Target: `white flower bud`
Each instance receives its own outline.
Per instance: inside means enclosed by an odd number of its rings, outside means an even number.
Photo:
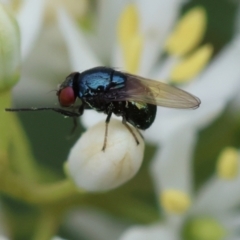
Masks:
[[[95,125],[83,134],[71,150],[67,164],[68,174],[79,188],[89,191],[106,191],[117,187],[129,180],[136,174],[140,167],[143,159],[144,151],[144,141],[137,131],[132,126],[131,128],[139,142],[138,146],[133,136],[127,128],[118,120],[111,119],[108,128],[107,143],[105,151],[102,151],[105,133],[105,122],[103,121]]]
[[[14,18],[0,2],[0,90],[8,88],[15,84],[18,79],[19,75],[20,53],[20,38],[19,29],[16,21]]]

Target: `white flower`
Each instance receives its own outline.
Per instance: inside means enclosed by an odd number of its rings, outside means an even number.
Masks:
[[[144,143],[142,138],[134,128],[131,128],[140,143],[138,145],[131,132],[119,121],[113,119],[108,126],[107,143],[104,152],[103,149],[106,123],[105,122],[101,122],[89,129],[84,133],[73,147],[69,155],[67,164],[68,174],[79,188],[89,191],[106,191],[118,187],[130,179],[136,174],[140,167],[143,159],[144,147]]]
[[[136,226],[129,229],[122,235],[121,240],[132,240],[139,239],[140,233],[145,239],[154,240],[162,239],[169,240],[178,239],[222,239],[227,240],[239,238],[240,216],[240,212],[236,210],[240,201],[240,193],[238,187],[240,183],[239,164],[239,153],[233,161],[233,150],[226,149],[223,155],[219,159],[221,165],[223,161],[229,161],[229,165],[236,166],[235,162],[238,161],[238,165],[237,169],[238,175],[233,173],[235,177],[230,180],[221,179],[215,174],[196,194],[189,190],[193,188],[193,183],[191,173],[190,164],[185,163],[182,168],[183,160],[188,162],[190,157],[188,149],[184,148],[180,149],[181,145],[177,150],[173,144],[170,152],[170,142],[169,144],[169,151],[165,151],[162,155],[162,160],[165,164],[160,165],[162,169],[159,174],[161,177],[161,182],[155,179],[156,186],[156,190],[160,195],[160,200],[166,217],[160,223],[148,226]],[[166,161],[170,160],[174,153],[176,165],[168,164]],[[186,178],[188,178],[187,184],[188,188],[184,189],[181,183],[184,178],[186,183]],[[185,230],[188,234],[188,238],[182,235]],[[201,238],[202,234],[205,234],[205,238]],[[184,173],[188,177],[182,177]],[[172,176],[177,173],[176,178]],[[233,166],[229,166],[231,170]],[[156,171],[160,169],[157,167]],[[172,193],[170,194],[170,188]],[[208,229],[211,229],[209,233]]]

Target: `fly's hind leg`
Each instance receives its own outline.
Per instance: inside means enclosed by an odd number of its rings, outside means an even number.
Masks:
[[[135,127],[136,130],[142,139],[144,140],[144,136],[142,134],[139,130],[139,129]]]
[[[133,136],[135,140],[137,145],[139,145],[139,141],[136,135],[133,131],[131,127],[127,124],[125,116],[123,116],[122,122],[132,135]],[[137,130],[138,132],[141,137],[143,138],[142,134],[138,131],[138,128]]]

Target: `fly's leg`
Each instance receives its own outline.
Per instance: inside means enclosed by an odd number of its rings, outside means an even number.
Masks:
[[[72,116],[73,122],[73,126],[68,137],[67,137],[68,139],[72,137],[74,134],[78,126],[78,117],[74,116]],[[77,108],[77,112],[78,116],[84,115],[83,114],[84,110],[84,106],[82,103],[82,105],[74,107],[75,108]]]
[[[5,111],[13,112],[24,111],[43,111],[48,110],[56,112],[65,116],[72,117],[78,117],[82,115],[78,112],[74,112],[67,110],[65,110],[60,108],[44,107],[35,108],[37,107],[32,107],[30,108],[20,108],[16,109],[12,108],[6,108]]]
[[[126,117],[124,115],[122,121],[122,122],[132,135],[133,136],[135,140],[137,145],[139,145],[139,141],[136,135],[133,131],[132,128],[128,125],[126,121]],[[143,137],[141,133],[137,130],[141,137]]]
[[[67,139],[69,139],[74,136],[74,134],[78,126],[78,122],[77,119],[79,118],[75,117],[72,117],[73,121],[73,126],[68,136],[67,135]]]
[[[84,105],[82,103],[82,105],[74,107],[71,109],[73,110],[77,108],[78,108],[76,112],[74,111],[66,110],[61,108],[47,107],[41,107],[35,108],[37,107],[23,108],[16,108],[18,109],[12,108],[6,108],[5,111],[13,112],[24,111],[43,111],[48,110],[53,111],[68,117],[72,117],[73,119],[73,127],[70,133],[70,137],[72,136],[76,129],[78,125],[77,122],[77,118],[83,114],[84,109]]]
[[[143,140],[144,140],[144,136],[142,134],[139,130],[139,129],[135,127],[136,130]]]
[[[108,128],[108,125],[110,121],[112,113],[112,108],[110,108],[105,122],[106,126],[105,124],[105,130],[104,141],[102,149],[102,151],[105,151],[107,143]]]

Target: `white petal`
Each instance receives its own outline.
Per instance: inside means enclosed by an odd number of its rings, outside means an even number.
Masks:
[[[43,19],[45,0],[25,0],[17,16],[17,19],[19,24],[21,35],[21,51],[22,59],[25,59],[28,54],[33,46],[35,41],[39,35],[43,20]]]
[[[146,226],[137,226],[133,227],[128,230],[121,236],[119,240],[180,240],[180,237],[178,237],[176,231],[172,228],[171,227],[158,224],[154,224],[156,225]]]
[[[238,93],[238,88],[240,84],[239,80],[240,74],[240,70],[238,62],[240,61],[240,34],[232,42],[226,46],[218,56],[212,61],[207,68],[196,80],[187,90],[191,91],[191,92],[199,97],[203,102],[210,103],[214,101],[223,99],[225,102],[230,100],[237,91]]]
[[[116,28],[119,16],[119,15],[123,9],[127,2],[127,0],[118,1],[106,0],[99,0],[98,3],[98,8],[99,10],[98,15],[98,19],[95,40],[95,50],[99,55],[102,59],[106,59],[107,63],[108,62],[112,60],[113,47],[114,48],[116,40],[116,35],[117,33]],[[114,64],[111,66],[116,67],[121,67],[118,65],[114,65]]]
[[[219,215],[219,218],[217,215],[217,221],[222,225],[226,232],[226,236],[221,240],[239,240],[240,236],[240,231],[239,233],[240,225],[240,212],[235,209],[234,210],[223,213]]]
[[[223,226],[227,229],[227,231],[234,235],[234,233],[238,232],[238,231],[240,228],[240,212],[238,210],[234,209],[230,211],[226,213],[225,213],[221,216],[220,216],[219,220]]]
[[[170,74],[174,66],[178,63],[180,59],[178,57],[174,56],[169,56],[165,59],[158,65],[160,65],[155,71],[153,80],[154,79],[159,80],[159,81],[164,82],[168,82],[166,81],[170,79],[169,78]]]
[[[66,42],[69,53],[70,63],[71,61],[71,66],[73,71],[82,71],[96,66],[100,66],[101,64],[92,50],[88,44],[81,29],[77,27],[68,14],[62,9],[61,8],[58,12],[58,17],[59,25]]]
[[[240,201],[240,193],[239,189],[240,181],[240,176],[234,180],[228,181],[220,179],[215,176],[213,178],[206,183],[198,193],[196,197],[196,201],[192,210],[194,215],[195,214],[213,214],[217,215],[221,213],[224,213],[228,211],[233,208],[238,206]]]
[[[192,188],[192,178],[191,174],[192,170],[192,156],[196,142],[196,133],[194,129],[190,128],[186,129],[180,129],[172,135],[163,143],[161,147],[158,151],[151,165],[151,172],[156,186],[156,190],[158,194],[163,190],[168,189],[176,189],[185,192],[191,196]]]
[[[189,127],[193,127],[197,129],[202,128],[207,125],[215,119],[221,112],[224,108],[225,104],[221,99],[217,102],[212,102],[207,105],[207,103],[203,104],[201,104],[199,108],[194,110],[182,110],[162,108],[158,108],[156,119],[152,126],[148,129],[146,131],[144,135],[147,140],[154,142],[158,144],[165,141],[168,137],[170,135],[174,134],[175,131],[179,131],[177,130],[183,128],[185,129]]]
[[[74,209],[68,213],[65,219],[64,224],[69,232],[71,232],[76,239],[81,239],[102,240],[110,240],[117,239],[120,235],[126,228],[127,224],[102,212],[95,210],[86,208],[84,209]]]
[[[154,0],[150,2],[143,0],[135,2],[138,6],[140,12],[141,20],[141,32],[143,33],[145,42],[139,74],[145,76],[149,75],[157,59],[160,55],[163,49],[165,41],[168,35],[171,31],[178,16],[182,6],[185,1],[179,0],[166,1],[164,0]]]
[[[153,29],[156,30],[158,29],[166,39],[168,33],[170,32],[175,22],[181,8],[186,1],[182,0],[173,0],[169,1],[161,0],[152,0],[151,3],[147,2],[143,0],[138,0],[140,1],[136,1],[136,3],[139,9],[141,16],[141,31],[149,33],[149,30]]]

